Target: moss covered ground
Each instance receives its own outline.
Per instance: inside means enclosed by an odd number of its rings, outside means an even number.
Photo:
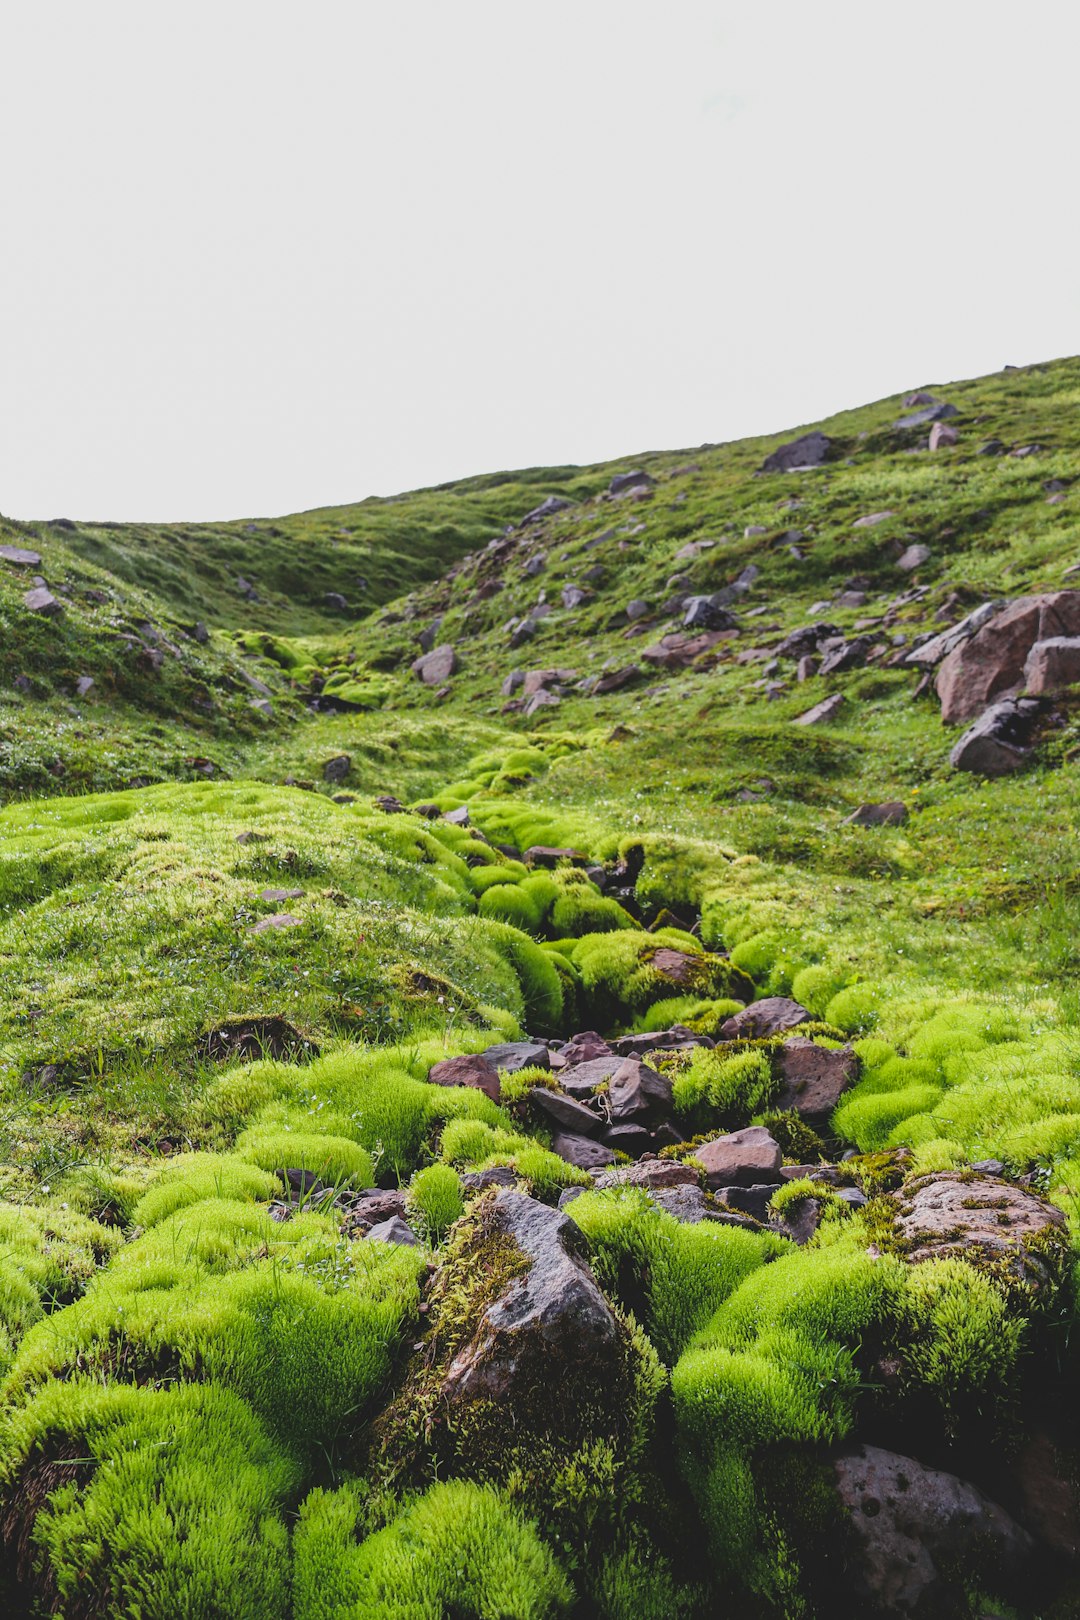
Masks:
[[[833,1611],[816,1553],[834,1512],[821,1481],[830,1446],[852,1436],[895,1445],[922,1433],[944,1468],[1019,1454],[1048,1392],[1075,1390],[1080,1239],[1080,1027],[1077,828],[1080,701],[1067,689],[1049,707],[1028,765],[997,781],[951,769],[955,734],[900,653],[984,601],[1066,588],[1080,556],[1080,361],[1067,360],[944,387],[958,442],[930,452],[897,396],[821,423],[833,446],[821,468],[761,474],[762,459],[790,434],[582,468],[532,470],[282,519],[212,525],[0,522],[0,543],[41,557],[0,565],[0,1594],[10,1614],[344,1620],[745,1615],[801,1620]],[[506,1080],[501,1101],[426,1079],[433,1062],[521,1036],[660,1029],[677,1020],[710,1035],[744,1001],[794,995],[826,1045],[854,1044],[861,1072],[828,1126],[871,1201],[859,1211],[832,1196],[810,1244],[714,1223],[686,1226],[636,1194],[603,1193],[557,1155],[526,1103],[533,1072]],[[549,1203],[570,1186],[598,1279],[657,1372],[631,1460],[589,1455],[540,1482],[520,1466],[390,1483],[364,1459],[424,1328],[432,1274],[470,1252],[463,1176],[500,1165]],[[953,1257],[908,1265],[878,1198],[898,1164],[926,1173],[993,1159],[1061,1207],[1070,1237],[1043,1255],[1055,1286],[1039,1295]],[[774,1092],[768,1043],[674,1064],[675,1104],[690,1138],[767,1117]],[[673,598],[721,591],[737,580],[738,630],[677,667],[645,654],[681,628]],[[881,646],[861,667],[800,681],[777,645],[813,618]],[[1067,1617],[1080,1587],[1059,1569],[1056,1584],[1020,1599],[973,1575],[953,1588],[951,1613]],[[402,1188],[418,1248],[369,1243],[340,1219],[350,1195]],[[449,642],[458,667],[429,687],[410,668],[422,649]],[[904,801],[903,825],[862,827],[847,820],[860,803]],[[281,1221],[284,1168],[307,1173],[317,1191]],[[652,477],[643,495],[611,496],[611,478],[635,467]],[[1062,1453],[1080,1468],[1074,1407],[1063,1395]],[[41,576],[62,610],[44,617],[23,600]],[[844,700],[824,726],[793,723],[832,693]],[[515,670],[556,699],[529,712]],[[523,858],[533,845],[576,852],[547,866]],[[552,495],[569,504],[524,526],[522,516]],[[597,1505],[616,1488],[634,1510],[615,1516]],[[897,564],[917,544],[930,554],[910,572]]]

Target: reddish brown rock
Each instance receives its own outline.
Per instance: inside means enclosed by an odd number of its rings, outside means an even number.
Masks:
[[[940,665],[936,685],[942,708],[942,719],[948,724],[961,723],[981,713],[995,698],[1018,691],[1024,682],[1026,657],[1037,642],[1080,635],[1080,591],[1063,591],[1018,599],[992,616],[975,634],[954,648]]]
[[[859,1060],[852,1048],[829,1049],[803,1037],[794,1037],[783,1044],[778,1055],[777,1065],[780,1087],[773,1104],[779,1110],[794,1110],[815,1129],[826,1126],[842,1094],[859,1076]]]
[[[466,1054],[438,1062],[429,1069],[427,1078],[430,1083],[442,1086],[457,1087],[466,1087],[479,1090],[497,1104],[500,1100],[500,1082],[497,1068],[482,1054]]]
[[[783,1033],[811,1020],[811,1013],[795,1000],[782,997],[769,997],[752,1003],[726,1020],[721,1027],[721,1035],[725,1040],[762,1038]]]
[[[699,1186],[698,1172],[691,1166],[664,1159],[650,1159],[604,1172],[596,1178],[596,1188],[607,1189],[618,1186],[636,1186],[654,1190],[685,1186]]]
[[[898,1212],[895,1226],[906,1243],[905,1257],[913,1263],[951,1255],[978,1265],[992,1264],[1027,1286],[1044,1289],[1056,1282],[1067,1251],[1067,1222],[1061,1209],[1019,1186],[990,1175],[945,1171],[911,1179],[892,1196]]]
[[[1035,642],[1028,654],[1023,673],[1024,686],[1029,693],[1036,695],[1055,692],[1080,681],[1080,636],[1072,637],[1053,637]]]
[[[764,1127],[752,1126],[740,1131],[721,1136],[694,1149],[693,1157],[704,1168],[709,1189],[733,1185],[753,1185],[780,1181],[779,1170],[782,1156],[780,1147]]]
[[[566,1131],[553,1133],[552,1150],[567,1163],[579,1169],[588,1170],[605,1167],[615,1162],[614,1151],[582,1134]]]
[[[879,803],[868,803],[860,805],[852,814],[845,819],[846,823],[861,826],[888,826],[901,825],[908,820],[908,811],[906,805],[901,801],[886,801]]]
[[[671,1109],[672,1103],[672,1082],[636,1057],[625,1058],[608,1080],[607,1107],[612,1121],[624,1121]]]

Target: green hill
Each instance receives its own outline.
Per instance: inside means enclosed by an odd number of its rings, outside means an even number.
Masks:
[[[0,1591],[13,1615],[411,1620],[866,1615],[1072,1616],[1080,1603],[1080,1429],[1075,1410],[1080,1169],[1080,1031],[1076,758],[1080,752],[1080,360],[1065,360],[891,398],[782,435],[579,468],[529,469],[267,522],[157,525],[0,522],[0,1190]]]

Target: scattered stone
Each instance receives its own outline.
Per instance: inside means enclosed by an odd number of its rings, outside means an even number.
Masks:
[[[394,1216],[371,1227],[367,1232],[367,1240],[396,1245],[419,1246],[420,1240],[410,1226],[400,1216]]]
[[[524,852],[523,859],[526,865],[552,869],[564,863],[579,865],[587,864],[589,858],[585,852],[571,847],[564,847],[533,845]]]
[[[1005,445],[1003,441],[997,438],[991,438],[980,446],[976,452],[977,455],[984,456],[996,456],[1002,454],[1005,449]]]
[[[64,605],[44,586],[38,586],[24,593],[24,604],[30,611],[46,617],[57,617],[64,613]]]
[[[642,470],[634,470],[626,473],[615,475],[609,485],[609,494],[618,496],[634,489],[651,489],[655,484],[655,480],[646,472]]]
[[[1005,698],[988,708],[961,737],[950,753],[950,763],[954,768],[990,777],[1005,775],[1024,767],[1030,755],[1030,739],[1039,708],[1037,700]]]
[[[267,903],[279,903],[303,898],[304,890],[297,888],[290,889],[271,887],[260,891],[259,898]]]
[[[560,1083],[564,1091],[576,1097],[588,1097],[593,1095],[600,1084],[608,1080],[622,1065],[624,1058],[616,1053],[609,1052],[586,1061],[576,1062],[570,1067],[561,1068],[559,1072]]]
[[[921,543],[916,543],[907,547],[896,563],[897,568],[904,572],[910,573],[930,561],[932,553],[929,547]]]
[[[347,600],[341,593],[330,591],[324,593],[324,605],[331,611],[343,612],[348,611],[349,604]]]
[[[598,1191],[622,1186],[643,1187],[651,1191],[690,1187],[699,1189],[699,1175],[692,1166],[671,1160],[651,1159],[603,1172],[596,1177],[595,1185]]]
[[[858,636],[848,641],[840,637],[835,643],[822,643],[822,657],[818,673],[825,676],[863,666],[874,645],[874,638],[867,636]]]
[[[338,1200],[347,1212],[343,1224],[343,1231],[350,1236],[366,1236],[381,1223],[397,1218],[404,1221],[407,1209],[407,1198],[400,1189],[374,1189],[338,1194]]]
[[[347,754],[340,754],[329,759],[323,766],[323,776],[326,781],[332,783],[341,782],[347,778],[351,770],[351,757]]]
[[[537,553],[526,561],[523,568],[524,574],[529,577],[535,577],[544,570],[546,563],[546,556],[542,553]]]
[[[554,1122],[561,1130],[587,1136],[593,1136],[599,1132],[605,1121],[582,1103],[559,1091],[549,1090],[546,1086],[536,1085],[529,1091],[529,1103],[550,1122]]]
[[[761,467],[762,472],[784,472],[820,466],[825,460],[831,447],[831,440],[823,433],[816,431],[799,437],[783,445],[766,457]]]
[[[462,1189],[469,1194],[479,1194],[494,1186],[512,1188],[516,1187],[518,1179],[516,1172],[508,1166],[494,1166],[478,1172],[464,1172],[461,1176]]]
[[[539,505],[526,514],[520,521],[521,526],[539,522],[557,513],[570,507],[572,503],[567,499],[556,496],[550,496]]]
[[[574,610],[583,605],[590,599],[588,592],[575,584],[567,584],[561,588],[561,602],[564,609],[569,610]]]
[[[737,628],[738,620],[715,596],[693,596],[688,599],[683,618],[683,625],[685,629],[726,630]]]
[[[777,1184],[773,1182],[761,1184],[757,1183],[746,1186],[722,1186],[715,1191],[715,1204],[739,1212],[762,1224],[769,1220],[771,1199],[777,1188]]]
[[[875,826],[894,826],[904,824],[908,818],[908,807],[901,801],[887,801],[880,803],[862,803],[852,814],[845,818],[845,823],[864,827]]]
[[[538,1067],[544,1069],[550,1068],[550,1059],[547,1046],[538,1042],[521,1041],[498,1044],[488,1047],[483,1055],[488,1063],[498,1069],[508,1073],[515,1073],[525,1068]]]
[[[929,448],[931,452],[956,445],[959,438],[957,430],[950,425],[940,421],[933,424],[929,437]]]
[[[814,677],[818,669],[817,659],[811,655],[805,655],[799,658],[796,668],[796,677],[798,682],[802,683]]]
[[[865,515],[854,521],[853,527],[857,529],[874,527],[895,517],[896,513],[890,510],[885,510]]]
[[[611,1054],[611,1048],[607,1042],[598,1032],[589,1030],[577,1033],[572,1039],[561,1048],[561,1054],[568,1064],[581,1064],[593,1059]]]
[[[643,599],[633,599],[626,605],[625,612],[626,616],[632,623],[651,613],[651,604]]]
[[[852,1551],[844,1558],[844,1572],[859,1601],[873,1604],[877,1613],[899,1616],[947,1612],[960,1569],[973,1579],[991,1566],[998,1577],[1017,1573],[1032,1553],[1031,1537],[999,1506],[987,1498],[975,1487],[951,1474],[929,1468],[912,1458],[865,1444],[839,1455],[833,1464],[839,1498],[854,1534]]]
[[[852,1048],[831,1049],[823,1047],[804,1037],[794,1037],[784,1042],[777,1056],[778,1090],[771,1106],[781,1111],[795,1110],[815,1131],[826,1126],[842,1095],[859,1077],[859,1060]]]
[[[255,922],[251,929],[252,933],[260,934],[266,932],[283,930],[302,925],[302,920],[286,912],[272,914],[262,918]]]
[[[817,704],[803,714],[795,718],[792,723],[797,725],[808,726],[824,723],[832,719],[845,702],[843,695],[839,693],[834,693]]]
[[[909,1180],[892,1197],[898,1212],[895,1226],[906,1243],[905,1258],[912,1263],[950,1256],[1008,1272],[1017,1282],[1039,1292],[1058,1281],[1068,1250],[1067,1222],[1061,1209],[1012,1182],[985,1175],[973,1179],[961,1171],[942,1171]]]
[[[949,403],[937,403],[919,410],[894,422],[894,428],[900,430],[910,430],[948,419],[958,414],[957,407]]]
[[[783,1033],[811,1020],[812,1014],[797,1001],[783,997],[769,997],[752,1003],[726,1020],[720,1027],[723,1040],[758,1039]]]
[[[824,643],[842,636],[843,632],[837,626],[825,621],[816,621],[794,631],[781,641],[774,651],[777,657],[801,658],[806,655],[817,653]]]
[[[931,405],[937,403],[936,397],[924,390],[918,390],[906,395],[903,400],[904,407],[909,409],[920,406]]]
[[[427,1075],[427,1082],[441,1086],[466,1087],[479,1090],[494,1102],[499,1104],[501,1091],[498,1067],[486,1054],[464,1054],[459,1056],[439,1061],[430,1068]]]
[[[644,1153],[652,1149],[653,1139],[648,1129],[640,1123],[629,1121],[609,1124],[604,1127],[600,1134],[601,1141],[616,1152],[637,1159]]]
[[[693,1157],[705,1171],[707,1184],[710,1190],[737,1184],[748,1186],[763,1183],[771,1178],[774,1186],[778,1183],[782,1153],[778,1144],[763,1126],[751,1126],[739,1131],[721,1136],[694,1149]]]
[[[40,554],[28,549],[7,545],[0,545],[0,559],[13,565],[36,568],[40,567],[42,559]]]
[[[612,1121],[624,1121],[652,1113],[658,1110],[670,1110],[672,1103],[672,1082],[637,1058],[630,1057],[623,1060],[619,1068],[609,1078],[606,1104]]]
[[[93,677],[84,675],[79,677],[76,683],[76,695],[81,698],[86,697],[94,687],[95,682]]]
[[[426,686],[441,686],[456,672],[458,665],[456,651],[452,644],[446,643],[415,659],[411,665],[411,670]]]
[[[1028,693],[1038,695],[1055,692],[1080,681],[1080,636],[1059,636],[1037,641],[1028,653],[1023,672],[1024,686]]]
[[[1080,635],[1080,591],[1067,590],[1016,599],[989,617],[975,634],[959,643],[947,656],[939,668],[936,685],[942,708],[942,720],[949,724],[965,721],[980,713],[995,698],[1021,689],[1027,656],[1036,642]]]
[[[566,1162],[579,1169],[590,1170],[615,1163],[614,1151],[582,1134],[567,1132],[555,1132],[552,1137],[552,1150]]]

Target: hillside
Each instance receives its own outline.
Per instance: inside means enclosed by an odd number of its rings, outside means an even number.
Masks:
[[[0,1593],[12,1615],[364,1620],[897,1616],[1065,1620],[1080,1612],[1080,1425],[1075,1400],[1080,1224],[1080,1029],[1076,757],[1080,757],[1080,359],[921,388],[775,436],[578,468],[533,469],[279,519],[202,525],[0,521],[0,1131]]]

